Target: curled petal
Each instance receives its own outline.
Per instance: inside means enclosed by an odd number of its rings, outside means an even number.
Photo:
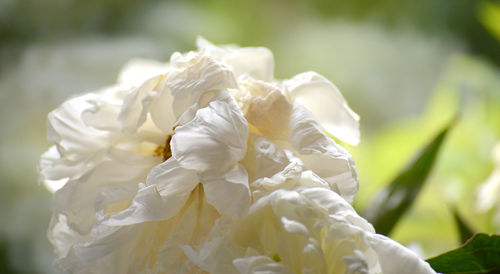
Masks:
[[[248,133],[248,125],[241,112],[233,99],[231,102],[215,101],[211,102],[208,106],[197,111],[195,118],[191,121],[183,125],[176,128],[171,143],[171,147],[173,155],[179,162],[182,167],[203,172],[210,169],[224,173],[226,169],[242,159],[246,152]]]
[[[269,81],[273,81],[274,64],[274,60],[272,52],[266,48],[260,47],[256,47],[240,48],[233,46],[219,47],[212,44],[208,41],[201,37],[198,37],[196,42],[199,49],[205,52],[217,60],[229,66],[233,71],[236,77],[243,75],[246,75],[259,80]]]
[[[211,204],[222,214],[233,216],[239,215],[247,209],[250,204],[250,191],[248,183],[248,176],[246,170],[240,165],[236,165],[226,173],[221,176],[217,176],[211,179],[208,174],[207,178],[202,177],[204,187],[207,201]]]
[[[143,187],[139,190],[132,203],[128,208],[112,216],[104,221],[103,224],[113,226],[119,226],[135,224],[150,221],[156,221],[168,219],[177,214],[186,202],[192,191],[199,182],[196,173],[191,170],[187,170],[181,167],[175,159],[172,158],[152,169],[147,180],[148,185]]]
[[[318,124],[310,112],[301,105],[295,104],[294,105],[290,120],[290,137],[292,145],[298,152],[305,166],[313,171],[329,183],[333,189],[350,202],[352,202],[354,197],[358,190],[359,186],[357,179],[357,174],[354,167],[354,160],[350,154],[323,133]]]
[[[297,75],[284,83],[291,97],[311,111],[315,117],[325,129],[330,134],[348,143],[355,145],[359,143],[360,136],[359,131],[359,116],[351,110],[344,98],[335,85],[320,75],[314,72],[308,72]]]
[[[271,91],[265,98],[256,97],[249,105],[246,115],[248,122],[258,129],[260,133],[270,139],[279,140],[287,139],[289,134],[287,126],[290,122],[290,115],[292,108],[292,106],[286,97],[278,90]]]
[[[49,113],[47,121],[47,139],[52,143],[56,145],[59,152],[64,154],[68,152],[75,153],[88,154],[107,146],[109,143],[109,132],[99,130],[86,124],[81,117],[86,110],[91,109],[95,106],[92,102],[99,99],[98,94],[88,94],[71,99],[62,104],[60,107]]]
[[[368,238],[370,245],[377,253],[382,271],[382,273],[387,274],[410,273],[435,273],[428,263],[419,258],[414,252],[391,239],[379,234],[370,234]]]
[[[122,124],[124,133],[129,134],[135,133],[140,126],[145,122],[150,106],[155,97],[157,97],[159,91],[163,90],[163,84],[165,80],[165,75],[158,75],[146,81],[141,85],[130,92],[124,99],[123,104],[118,119]]]
[[[196,103],[204,93],[216,90],[219,91],[237,87],[237,83],[231,70],[225,66],[206,56],[195,54],[189,54],[186,56],[173,55],[171,62],[175,64],[182,69],[170,71],[166,83],[172,94],[173,98],[173,111],[177,118],[181,116],[187,108]],[[186,58],[186,60],[178,60],[181,58]]]
[[[88,233],[93,225],[96,221],[95,203],[103,187],[138,182],[144,180],[151,166],[154,166],[156,159],[146,156],[127,151],[115,149],[111,149],[96,165],[85,172],[79,177],[69,181],[60,189],[54,193],[54,212],[58,214],[63,214],[67,217],[69,226],[73,229],[83,234]]]

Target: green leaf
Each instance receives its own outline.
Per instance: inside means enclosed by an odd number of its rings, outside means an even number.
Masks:
[[[435,271],[446,274],[451,273],[500,273],[500,235],[477,233],[463,245],[456,249],[444,253],[432,258],[427,259],[427,261]]]
[[[367,211],[365,216],[374,226],[377,232],[383,234],[388,235],[391,231],[398,221],[411,206],[416,198],[429,174],[436,160],[439,151],[442,145],[446,135],[455,122],[455,118],[451,123],[442,130],[428,145],[424,147],[401,173],[383,190],[377,195],[374,201]]]
[[[459,234],[461,243],[464,243],[474,235],[473,229],[464,221],[460,215],[455,207],[452,210],[455,221]]]

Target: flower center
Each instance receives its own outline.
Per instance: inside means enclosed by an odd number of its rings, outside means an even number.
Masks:
[[[170,146],[170,142],[172,138],[172,135],[169,134],[166,139],[165,146],[159,146],[155,149],[153,153],[153,157],[162,157],[163,161],[165,161],[171,157],[172,155],[171,147]]]
[[[155,149],[153,153],[153,157],[162,157],[163,161],[163,162],[169,159],[172,155],[170,144],[172,137],[172,136],[175,132],[175,130],[178,125],[176,125],[172,128],[173,132],[172,134],[167,135],[166,139],[165,146],[159,146]]]

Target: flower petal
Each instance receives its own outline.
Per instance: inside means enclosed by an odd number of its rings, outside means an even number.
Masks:
[[[293,109],[290,120],[290,140],[293,147],[297,150],[300,155],[300,159],[304,162],[305,166],[313,171],[330,184],[332,188],[348,201],[352,202],[355,194],[357,193],[359,186],[357,179],[357,174],[354,167],[354,161],[349,153],[324,134],[310,112],[302,106],[295,103]]]
[[[155,164],[157,160],[155,158],[117,149],[110,149],[105,157],[98,163],[80,176],[68,182],[54,194],[54,208],[55,214],[64,214],[68,219],[68,223],[71,228],[83,234],[88,233],[96,220],[95,203],[102,188],[108,186],[138,182],[144,180],[148,172]]]
[[[213,57],[217,60],[229,66],[234,72],[236,77],[243,75],[247,75],[258,80],[271,81],[273,80],[274,65],[274,60],[272,52],[269,49],[261,47],[254,47],[240,48],[233,46],[218,47],[201,37],[198,37],[196,42],[199,49],[204,51],[209,55]]]
[[[47,121],[47,139],[52,143],[56,145],[59,152],[63,154],[69,152],[80,154],[88,154],[94,151],[101,149],[109,144],[109,132],[99,130],[89,126],[82,120],[81,116],[86,110],[94,108],[93,101],[99,99],[97,94],[88,94],[68,100],[58,108],[49,113]]]
[[[284,83],[291,97],[311,111],[315,117],[325,129],[332,135],[346,142],[354,145],[358,144],[360,139],[359,128],[359,116],[351,110],[344,98],[335,85],[320,75],[314,72],[308,72],[297,75]]]
[[[170,159],[152,169],[147,180],[147,186],[143,186],[137,193],[131,205],[126,209],[118,213],[103,221],[103,225],[118,226],[128,225],[150,221],[166,220],[176,215],[186,202],[192,191],[199,182],[196,173],[191,170],[187,170],[181,167],[175,159],[171,158]]]
[[[247,117],[249,123],[259,130],[259,133],[272,140],[286,140],[289,134],[288,125],[290,122],[290,115],[292,108],[292,106],[286,97],[278,90],[272,90],[265,98],[258,97],[254,98],[252,102],[250,103],[245,116]]]
[[[190,54],[183,56],[174,54],[171,61],[178,70],[174,70],[169,73],[166,84],[172,93],[173,99],[173,111],[177,118],[181,116],[187,108],[197,102],[204,93],[216,90],[220,91],[231,88],[236,88],[237,84],[232,71],[225,66],[206,56],[198,54]]]
[[[163,90],[163,86],[165,79],[165,75],[159,75],[145,81],[145,82],[138,87],[132,90],[124,99],[123,104],[118,119],[122,124],[124,133],[129,134],[135,133],[140,126],[144,123],[151,104],[155,97],[157,97],[159,92]]]
[[[176,118],[173,112],[173,98],[169,89],[166,86],[157,96],[152,102],[150,110],[151,117],[157,127],[161,129],[164,134],[172,134],[173,128]]]
[[[248,125],[237,105],[233,98],[229,102],[217,101],[210,102],[208,106],[197,111],[195,118],[191,121],[181,126],[177,127],[171,141],[171,147],[173,155],[179,162],[182,167],[195,170],[202,172],[210,169],[214,171],[226,172],[226,169],[242,159],[246,152],[248,133]]]
[[[206,195],[207,201],[215,207],[219,213],[226,215],[235,216],[239,215],[250,206],[250,191],[248,183],[248,176],[246,170],[240,165],[236,165],[226,173],[221,176],[211,177],[213,178],[201,176]]]
[[[367,234],[370,245],[377,253],[380,265],[384,274],[390,274],[407,273],[412,274],[435,273],[428,263],[421,259],[409,249],[391,239],[379,234]]]

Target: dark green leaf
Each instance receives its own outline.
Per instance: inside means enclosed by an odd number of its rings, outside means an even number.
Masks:
[[[456,223],[460,238],[460,242],[463,243],[467,241],[469,239],[474,235],[473,229],[464,221],[458,212],[456,208],[452,208],[454,218]]]
[[[446,274],[451,273],[500,273],[500,235],[484,234],[480,233],[475,235],[459,248],[447,252],[432,258],[427,259],[427,261],[435,271]]]
[[[391,231],[398,221],[411,206],[416,198],[433,166],[445,137],[455,120],[443,129],[429,144],[423,148],[402,172],[383,190],[377,195],[374,201],[365,214],[366,218],[373,224],[377,232],[383,234],[388,235]]]

